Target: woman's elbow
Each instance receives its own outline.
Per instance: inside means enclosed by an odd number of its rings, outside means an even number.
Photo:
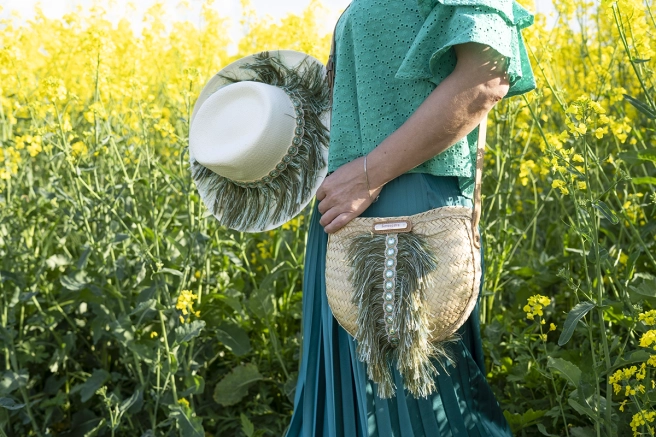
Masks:
[[[492,108],[497,103],[507,95],[510,85],[506,75],[487,81],[481,87],[480,93],[488,110]]]
[[[457,58],[457,62],[454,73],[464,88],[469,88],[473,90],[475,103],[480,105],[488,111],[508,93],[510,86],[507,71],[507,64],[508,60],[490,47],[482,44],[474,43],[466,43],[454,46]]]

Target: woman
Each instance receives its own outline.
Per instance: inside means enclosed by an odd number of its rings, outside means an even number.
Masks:
[[[508,436],[512,433],[486,380],[480,334],[478,304],[459,332],[461,338],[453,347],[456,363],[436,377],[437,392],[426,398],[415,398],[404,392],[402,378],[395,369],[396,396],[390,399],[379,398],[363,364],[356,359],[354,339],[334,320],[326,299],[324,274],[327,234],[335,232],[357,216],[382,217],[409,215],[448,205],[472,206],[477,126],[498,100],[532,90],[535,84],[519,29],[532,25],[532,16],[513,0],[354,0],[339,20],[335,32],[335,78],[328,176],[317,192],[318,204],[313,214],[308,239],[305,265],[303,315],[303,348],[294,412],[287,437],[344,436],[418,437],[423,436]]]

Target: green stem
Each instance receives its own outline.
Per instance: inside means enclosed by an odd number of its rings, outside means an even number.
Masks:
[[[619,20],[620,20],[620,14],[619,9],[616,2],[612,6],[613,16],[623,45],[626,52],[630,59],[630,63],[640,84],[642,88],[646,98],[652,109],[656,109],[656,106],[651,98],[651,97],[640,73],[634,61],[625,36],[623,27]]]
[[[175,375],[171,371],[172,366],[171,359],[171,353],[169,345],[166,327],[164,321],[164,315],[162,310],[159,311],[160,322],[162,333],[163,343],[164,343],[167,356],[167,360],[169,368],[168,372],[167,379],[170,379],[174,403],[178,403],[178,398],[175,379]]]
[[[24,385],[20,385],[19,390],[21,394],[23,401],[25,404],[25,410],[32,425],[32,428],[38,437],[42,437],[42,434],[37,422],[32,411],[30,399],[26,389]],[[16,359],[16,354],[13,342],[10,342],[10,359],[14,373],[18,374],[20,369],[18,363]]]

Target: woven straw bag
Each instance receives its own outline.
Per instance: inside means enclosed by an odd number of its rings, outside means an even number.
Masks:
[[[367,364],[369,378],[378,384],[378,393],[381,398],[393,397],[395,390],[388,359],[392,359],[403,376],[406,388],[416,397],[424,397],[435,391],[433,377],[438,371],[430,360],[435,357],[450,360],[448,342],[458,339],[454,335],[467,319],[475,306],[479,291],[481,272],[479,223],[481,203],[480,198],[481,178],[485,137],[485,121],[479,128],[474,208],[455,206],[441,207],[411,216],[384,218],[355,218],[339,231],[329,235],[325,271],[327,300],[336,320],[357,342],[358,359]]]

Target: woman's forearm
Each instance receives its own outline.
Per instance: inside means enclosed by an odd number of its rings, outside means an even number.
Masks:
[[[320,223],[328,233],[335,232],[363,212],[380,192],[384,184],[440,153],[470,132],[480,122],[482,118],[507,92],[509,87],[505,71],[505,61],[498,53],[486,46],[474,42],[455,46],[458,60],[455,71],[442,81],[425,101],[405,123],[367,155],[367,173],[363,171],[364,158],[360,158],[343,165],[326,178],[317,192],[318,209],[322,216]]]
[[[408,120],[369,154],[367,160],[368,175],[372,192],[387,182],[408,171],[442,152],[473,130],[495,103],[508,92],[508,82],[504,72],[503,59],[496,52],[482,45],[471,43],[456,47],[458,63],[454,72],[443,80]]]

